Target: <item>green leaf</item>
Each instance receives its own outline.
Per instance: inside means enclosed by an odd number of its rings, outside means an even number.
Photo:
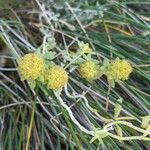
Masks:
[[[121,111],[122,106],[118,103],[115,104],[114,113],[114,118],[117,118],[119,115]],[[118,102],[122,103],[122,98],[121,98],[117,100],[119,101]]]
[[[63,56],[66,61],[72,61],[72,59],[67,53],[66,55],[64,54]]]
[[[122,132],[122,128],[118,125],[116,125],[115,131],[116,129],[117,135],[118,135],[122,137],[123,133]]]
[[[90,59],[96,64],[99,64],[99,60],[94,59]]]
[[[107,131],[104,130],[94,129],[94,133],[93,137],[90,142],[91,143],[95,141],[97,138],[100,142],[101,139],[107,137],[108,135]]]
[[[28,80],[28,83],[31,89],[34,89],[36,85],[36,84],[35,80]]]
[[[84,62],[85,60],[83,58],[79,58],[77,59],[72,63],[76,64],[80,64]]]
[[[45,60],[46,69],[47,68],[48,68],[56,64],[54,62],[49,60]]]
[[[150,124],[148,124],[147,128],[146,126],[146,131],[150,132]]]
[[[93,143],[97,138],[98,137],[93,137],[90,141],[90,143]]]
[[[47,51],[44,55],[44,58],[47,59],[51,60],[55,58],[56,52],[50,51],[48,53]]]
[[[104,57],[103,66],[106,67],[109,65],[109,59],[105,58]]]
[[[36,49],[35,52],[37,54],[42,55],[42,51],[41,47],[40,47]]]
[[[150,119],[150,115],[148,116],[143,117],[141,127],[143,128],[147,128],[148,124],[149,126]]]
[[[99,134],[99,139],[104,138],[108,136],[108,133],[104,131]]]
[[[110,77],[106,78],[108,79],[108,83],[113,89],[115,86],[115,81]]]
[[[43,84],[45,80],[44,81],[44,76],[40,76],[38,79],[38,81],[42,82]]]
[[[116,126],[115,129],[116,132],[118,136],[122,137],[123,136],[122,129],[119,125],[114,125]],[[124,141],[120,140],[119,139],[120,143],[124,143],[122,142]]]
[[[55,38],[51,37],[53,38],[49,38],[48,41],[47,46],[47,50],[50,50],[56,47],[56,45]]]

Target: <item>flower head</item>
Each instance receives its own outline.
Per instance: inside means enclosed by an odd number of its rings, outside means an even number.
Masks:
[[[112,61],[108,67],[108,69],[106,73],[107,76],[114,80],[127,80],[130,74],[133,70],[131,64],[126,60],[121,60],[118,58],[117,58],[113,61]]]
[[[21,79],[24,80],[34,80],[38,78],[43,75],[45,68],[45,66],[43,58],[38,55],[34,53],[31,53],[27,54],[21,58],[18,62],[18,70],[21,76]]]
[[[98,76],[99,70],[99,66],[93,61],[86,61],[82,63],[79,67],[79,71],[81,76],[86,79],[89,80],[93,80],[97,78]]]
[[[68,80],[68,76],[67,73],[64,69],[59,66],[55,65],[56,66],[53,66],[47,70],[45,77],[47,84],[49,89],[56,90],[57,90],[64,86],[66,82],[67,84]]]
[[[82,53],[87,53],[87,54],[92,52],[92,49],[90,48],[88,43],[85,44],[84,42],[79,42],[78,44],[79,48],[84,52]]]

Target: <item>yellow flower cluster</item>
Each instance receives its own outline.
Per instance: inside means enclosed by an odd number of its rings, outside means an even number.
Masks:
[[[111,62],[106,73],[107,76],[114,80],[127,80],[130,74],[133,70],[131,65],[130,64],[127,60],[121,60],[118,58],[115,59],[115,60]]]
[[[29,53],[31,54],[27,54],[21,58],[18,62],[18,70],[21,76],[21,80],[28,80],[33,81],[37,79],[41,81],[40,79],[44,79],[46,84],[47,84],[48,88],[53,90],[57,90],[65,85],[68,81],[68,75],[66,71],[62,68],[59,66],[55,65],[46,70],[45,65],[44,59],[37,54],[33,53]],[[93,61],[91,60],[84,61],[84,62],[80,64],[79,68],[79,72],[82,78],[86,78],[85,79],[90,81],[96,79],[102,75],[103,74],[105,74],[107,77],[109,81],[114,81],[112,82],[119,80],[127,80],[130,74],[133,70],[132,67],[129,62],[125,60],[121,60],[118,58],[117,58],[109,64],[105,67],[104,68],[103,66],[104,70],[100,69],[103,67],[101,67]]]
[[[79,42],[78,44],[79,48],[84,52],[82,53],[87,53],[87,54],[92,52],[92,50],[89,46],[89,43],[86,43],[86,44],[83,42]]]
[[[68,75],[66,71],[62,68],[56,65],[47,70],[46,71],[45,66],[44,59],[38,55],[34,53],[29,53],[31,54],[27,54],[21,58],[18,62],[18,70],[20,74],[22,80],[28,80],[33,81],[41,77],[45,77],[46,84],[49,86],[47,87],[53,90],[57,90],[65,85],[66,82],[67,84],[68,79]]]
[[[34,53],[29,53],[31,54],[27,54],[18,61],[18,70],[21,76],[21,80],[34,80],[38,78],[43,75],[45,68],[45,66],[43,58],[38,55]]]
[[[47,69],[45,77],[48,87],[49,88],[53,90],[57,90],[65,85],[66,82],[67,84],[68,80],[68,75],[66,71],[62,68],[56,65],[54,66],[52,66],[48,71]]]
[[[81,76],[86,79],[89,80],[93,80],[97,78],[99,70],[98,72],[98,65],[94,63],[96,62],[90,61],[86,61],[82,63],[79,67],[79,71]]]

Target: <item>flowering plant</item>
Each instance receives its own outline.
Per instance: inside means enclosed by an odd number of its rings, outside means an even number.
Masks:
[[[81,41],[79,44],[79,52],[73,57],[69,54],[65,62],[69,61],[68,64],[63,64],[64,68],[55,64],[54,62],[48,63],[51,64],[46,66],[44,58],[45,54],[43,55],[41,52],[41,57],[35,53],[27,54],[21,58],[18,62],[18,69],[20,73],[21,79],[32,80],[38,79],[42,75],[44,78],[43,83],[47,84],[47,88],[53,90],[55,95],[60,102],[61,105],[68,111],[69,115],[74,123],[79,127],[81,131],[85,132],[85,133],[93,136],[91,143],[98,139],[100,142],[104,138],[108,136],[122,141],[130,139],[135,139],[150,140],[147,136],[150,134],[149,127],[149,122],[148,124],[147,119],[143,118],[143,122],[142,125],[143,129],[137,127],[126,121],[129,118],[124,116],[123,121],[119,116],[122,108],[120,104],[116,103],[114,110],[114,119],[108,119],[102,116],[98,113],[96,109],[94,109],[89,105],[87,100],[85,96],[76,94],[77,95],[71,96],[68,91],[67,86],[69,76],[66,70],[68,67],[71,69],[76,61],[78,65],[77,69],[79,72],[79,76],[89,81],[93,81],[99,78],[103,75],[107,76],[109,86],[114,87],[115,82],[120,80],[125,81],[123,80],[128,80],[129,76],[133,69],[130,63],[126,60],[122,60],[118,58],[110,62],[106,58],[101,66],[100,63],[92,58],[92,55],[96,55],[96,53],[92,53],[92,49],[89,48],[89,44],[85,44]],[[63,86],[67,96],[71,98],[80,97],[84,100],[87,108],[100,119],[101,119],[106,123],[102,129],[96,127],[91,123],[94,128],[92,130],[88,130],[79,123],[75,118],[70,108],[66,105],[61,97],[61,93]],[[118,125],[124,125],[129,127],[139,132],[143,133],[143,135],[139,136],[127,137],[123,137],[122,128]],[[115,129],[118,135],[113,135],[110,131],[114,130]],[[117,101],[122,103],[122,99]],[[78,59],[82,59],[83,60],[78,62]],[[132,120],[136,119],[131,117]],[[64,55],[64,60],[66,57]],[[146,124],[145,122],[146,119]]]

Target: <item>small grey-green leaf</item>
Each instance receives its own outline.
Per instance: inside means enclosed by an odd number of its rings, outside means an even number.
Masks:
[[[100,140],[102,138],[104,138],[108,136],[108,133],[104,131],[105,132],[101,132],[99,135]]]
[[[90,143],[92,143],[98,138],[94,137],[90,140]]]
[[[40,47],[34,51],[36,52],[34,53],[41,55],[42,55],[42,51]]]
[[[50,52],[47,52],[44,54],[44,58],[47,59],[51,60],[55,58],[56,52],[48,51]]]
[[[72,63],[76,64],[80,64],[84,62],[85,60],[83,58],[79,58],[77,59]]]
[[[142,128],[146,128],[149,124],[150,120],[150,115],[148,116],[143,117],[141,126]]]
[[[28,83],[31,89],[34,89],[36,85],[36,84],[35,80],[28,80]]]
[[[123,134],[122,131],[121,127],[118,125],[117,124],[115,129],[117,133],[117,135],[118,135],[122,137]]]
[[[42,81],[40,82],[44,83],[44,76],[40,76],[38,79],[38,81]]]
[[[49,38],[48,41],[47,46],[47,50],[50,50],[56,47],[56,45],[55,38]]]
[[[121,111],[122,106],[118,103],[115,104],[114,113],[114,118],[117,118],[119,115]],[[118,102],[122,103],[122,98],[121,98],[117,100],[120,101]]]
[[[113,89],[115,86],[115,81],[112,79],[108,77],[108,83]]]
[[[116,125],[115,129],[117,133],[118,136],[122,137],[123,135],[122,128],[118,125]],[[124,142],[121,140],[120,140],[119,139],[120,143]]]
[[[50,68],[48,67],[52,66],[56,64],[52,61],[46,60],[45,61],[46,68]]]
[[[95,64],[99,64],[99,61],[95,59],[92,59],[92,60]]]
[[[109,59],[105,58],[104,57],[103,66],[105,67],[109,65]]]
[[[68,55],[67,54],[63,56],[66,61],[72,61],[72,58]]]

